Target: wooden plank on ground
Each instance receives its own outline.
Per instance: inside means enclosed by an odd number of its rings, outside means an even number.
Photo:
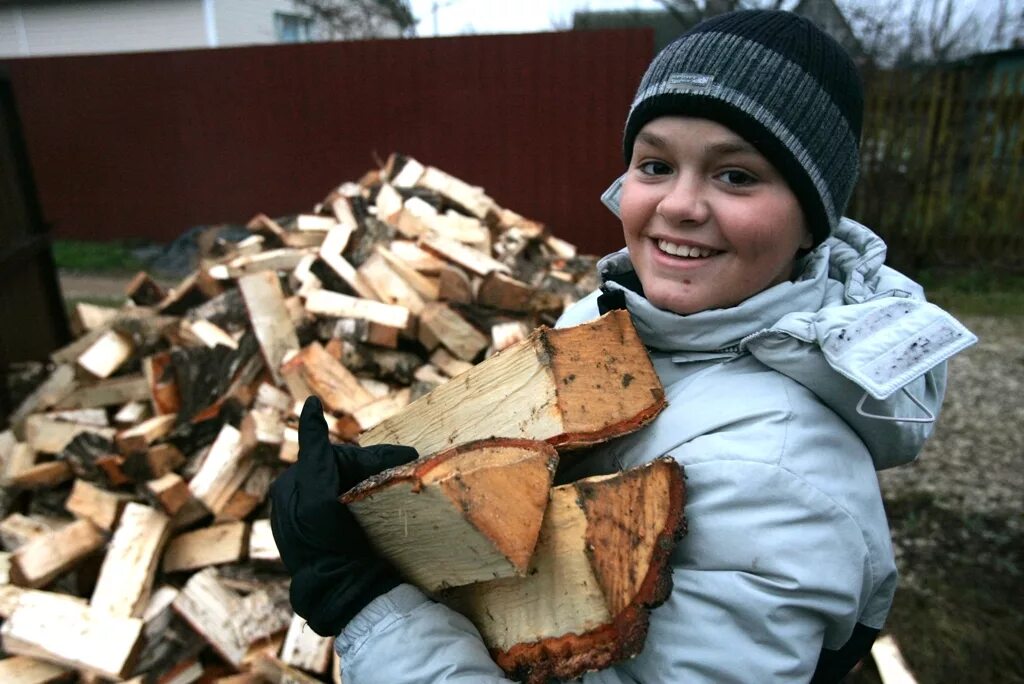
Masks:
[[[887,634],[879,637],[872,646],[871,653],[883,684],[916,684],[917,681],[903,658],[894,638]]]

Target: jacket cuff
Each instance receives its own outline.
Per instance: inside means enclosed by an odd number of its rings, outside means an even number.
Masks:
[[[403,583],[372,600],[351,620],[338,636],[335,642],[335,649],[339,656],[359,649],[372,632],[386,628],[408,615],[416,608],[431,601],[423,592],[411,584]]]

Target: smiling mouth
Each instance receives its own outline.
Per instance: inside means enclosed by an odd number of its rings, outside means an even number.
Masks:
[[[665,240],[657,240],[657,245],[659,250],[670,255],[682,258],[701,259],[723,253],[721,251],[707,248],[674,244]]]

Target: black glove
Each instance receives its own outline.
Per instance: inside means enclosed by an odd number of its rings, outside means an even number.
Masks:
[[[306,400],[300,417],[298,462],[287,469],[271,486],[271,524],[274,538],[284,563],[292,577],[290,595],[292,607],[320,636],[335,636],[371,600],[395,587],[401,581],[393,568],[373,551],[364,533],[351,513],[338,499],[340,495],[361,481],[384,470],[417,459],[418,453],[410,446],[376,445],[365,448],[346,444],[331,445],[320,399],[311,396]]]

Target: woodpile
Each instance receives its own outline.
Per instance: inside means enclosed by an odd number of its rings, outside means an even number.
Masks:
[[[518,591],[545,602],[551,577],[529,582],[531,570],[564,554],[573,577],[593,577],[597,588],[581,610],[564,613],[604,638],[569,648],[555,626],[536,630],[530,615],[508,614],[514,628],[479,625],[506,637],[487,641],[505,669],[529,680],[597,667],[637,651],[644,635],[646,608],[664,598],[668,543],[682,530],[682,479],[678,467],[551,488],[559,453],[637,429],[661,411],[665,397],[627,315],[619,312],[577,329],[549,330],[560,311],[596,286],[594,263],[538,224],[499,206],[479,188],[409,158],[393,154],[383,167],[333,191],[309,213],[276,220],[260,213],[248,225],[250,236],[238,242],[215,240],[198,269],[168,291],[143,272],[130,282],[120,308],[78,304],[74,311],[75,341],[52,354],[45,379],[24,398],[0,436],[0,606],[3,682],[128,680],[180,684],[192,682],[340,681],[330,639],[317,637],[289,607],[286,576],[270,532],[268,492],[271,481],[298,456],[297,413],[308,394],[321,397],[333,440],[414,445],[424,457],[401,474],[387,473],[348,495],[360,518],[381,545],[397,523],[423,542],[433,538],[415,526],[439,519],[474,550],[457,581],[422,562],[430,544],[398,544],[387,552],[411,579],[467,614],[499,614]],[[595,533],[615,540],[622,516],[643,510],[630,553],[594,560]],[[530,492],[500,524],[469,516],[512,482]],[[420,520],[374,518],[374,502],[409,496],[417,490]],[[493,585],[476,594],[463,585],[497,577],[529,586],[512,590]],[[636,586],[620,587],[616,576],[625,563]],[[551,538],[574,529],[569,551]],[[625,634],[627,646],[607,640]]]

